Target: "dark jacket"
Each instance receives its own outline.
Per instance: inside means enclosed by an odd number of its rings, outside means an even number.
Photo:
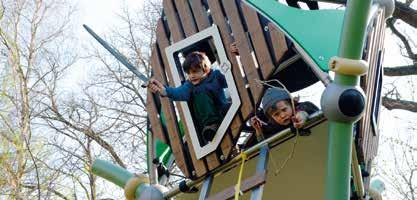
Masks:
[[[260,109],[256,112],[256,116],[262,121],[267,123],[267,125],[262,125],[262,130],[264,137],[264,138],[268,138],[281,131],[292,126],[292,124],[288,125],[280,125],[276,123],[271,121],[264,113],[262,109]],[[308,113],[310,115],[320,110],[319,109],[318,107],[312,103],[307,101],[308,102],[302,102],[298,103],[297,102],[295,106],[297,111],[304,111]],[[247,144],[244,145],[247,147],[252,146],[257,142],[253,134],[253,137],[252,137],[247,140]],[[255,132],[254,128],[249,126],[245,126],[243,131],[251,132]]]
[[[227,83],[224,75],[218,70],[211,69],[208,75],[200,84],[194,85],[188,80],[184,82],[181,86],[177,87],[166,87],[167,97],[175,101],[191,101],[193,94],[204,93],[209,94],[209,96],[212,96],[215,103],[221,109],[226,109],[230,104],[226,98],[224,88],[228,88]]]

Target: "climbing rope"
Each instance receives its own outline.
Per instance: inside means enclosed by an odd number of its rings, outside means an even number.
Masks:
[[[296,136],[295,136],[292,149],[290,153],[284,161],[283,163],[279,168],[278,166],[274,159],[273,160],[272,154],[269,154],[271,160],[273,164],[275,169],[274,174],[276,176],[279,174],[286,165],[290,159],[291,160],[294,157],[297,143],[298,142],[299,132],[298,128],[295,128],[296,132]],[[274,82],[275,82],[279,84],[282,88],[283,89],[287,92],[290,97],[293,114],[295,114],[296,109],[295,108],[295,104],[294,99],[289,91],[285,86],[285,85],[280,82],[279,80],[275,79],[264,81],[263,81],[256,79],[255,81],[260,84],[263,85],[261,84],[274,88],[279,88],[269,83]]]

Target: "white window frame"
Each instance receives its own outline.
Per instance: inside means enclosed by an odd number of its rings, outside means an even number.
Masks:
[[[201,147],[187,102],[182,101],[180,102],[185,116],[186,127],[190,135],[192,145],[197,159],[200,159],[205,156],[216,150],[223,138],[228,128],[239,108],[241,103],[236,86],[231,69],[231,65],[227,57],[217,26],[213,24],[212,26],[185,39],[168,46],[165,50],[172,73],[175,87],[181,86],[181,81],[178,69],[182,69],[181,67],[177,68],[175,60],[175,53],[184,49],[192,45],[208,38],[213,39],[215,47],[216,48],[219,61],[220,70],[225,76],[232,102],[232,103],[216,133],[212,141]]]

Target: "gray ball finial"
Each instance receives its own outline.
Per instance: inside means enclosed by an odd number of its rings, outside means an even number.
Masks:
[[[326,88],[322,95],[321,100],[321,105],[324,115],[330,120],[341,122],[356,122],[362,115],[364,111],[365,100],[363,92],[361,88],[356,86],[346,86],[330,83]]]

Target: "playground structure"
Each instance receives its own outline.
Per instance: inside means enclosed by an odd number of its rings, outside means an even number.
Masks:
[[[346,10],[303,10],[286,6],[273,0],[163,0],[164,9],[156,30],[157,39],[152,52],[152,71],[155,78],[165,84],[178,87],[185,78],[180,66],[182,55],[195,50],[204,51],[226,76],[232,103],[212,142],[203,145],[198,138],[187,103],[172,102],[167,98],[162,98],[148,91],[147,106],[149,120],[148,151],[148,166],[149,182],[122,169],[99,160],[93,166],[94,172],[124,188],[127,199],[158,199],[174,197],[178,199],[228,199],[238,196],[243,199],[348,199],[351,195],[363,200],[369,193],[369,177],[362,176],[362,172],[369,173],[372,161],[376,154],[378,143],[378,116],[380,101],[385,20],[392,12],[391,1],[378,1],[350,0]],[[303,130],[309,132],[309,136],[301,136],[289,128],[251,147],[236,153],[236,146],[246,122],[259,106],[265,88],[260,82],[278,78],[292,93],[320,81],[327,87],[322,98],[323,113],[315,113]],[[187,179],[171,190],[163,189],[169,174],[161,172],[160,167],[170,168],[174,162]],[[238,47],[240,55],[236,57],[229,49],[233,43]],[[329,70],[337,73],[333,79],[328,75]],[[349,186],[352,179],[353,187]]]

